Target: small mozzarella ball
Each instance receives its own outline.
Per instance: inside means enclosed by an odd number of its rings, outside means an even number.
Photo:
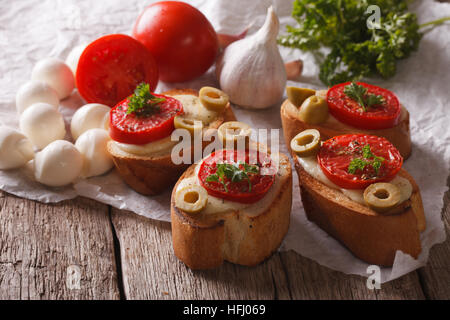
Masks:
[[[34,158],[34,154],[33,147],[30,141],[21,133],[11,128],[5,127],[0,127],[0,169],[4,170],[18,168],[23,166],[29,161]]]
[[[107,130],[109,123],[109,111],[111,110],[107,105],[93,103],[85,105],[78,109],[73,116],[71,122],[71,133],[74,140],[77,140],[80,135],[90,129],[98,128]]]
[[[20,118],[20,129],[31,141],[37,148],[41,149],[43,148],[53,141],[63,139],[66,133],[63,116],[51,105],[43,103],[38,103],[31,106],[23,112]]]
[[[82,172],[82,177],[89,177],[101,175],[110,170],[113,166],[112,158],[107,149],[107,144],[110,139],[108,133],[102,129],[90,129],[82,134],[76,141],[75,146],[84,157],[84,166]]]
[[[16,95],[16,105],[17,111],[21,114],[26,109],[33,104],[41,102],[42,103],[47,103],[57,108],[59,104],[59,100],[57,92],[51,87],[47,84],[43,82],[35,81],[30,81],[23,85],[19,90]]]
[[[75,83],[74,76],[71,69],[62,61],[58,59],[52,58],[48,58],[38,62],[35,66],[32,71],[32,80],[42,81],[46,83],[53,88],[57,93],[60,100],[64,99],[70,95],[74,89]]]
[[[83,157],[81,154],[73,144],[64,140],[58,140],[51,143],[40,152],[37,152],[34,163],[34,176],[37,181],[48,186],[57,187],[66,185],[72,183],[80,174],[83,167]]]
[[[70,67],[75,77],[79,59],[81,55],[86,47],[86,44],[81,44],[83,45],[79,45],[73,48],[67,57],[65,63]]]

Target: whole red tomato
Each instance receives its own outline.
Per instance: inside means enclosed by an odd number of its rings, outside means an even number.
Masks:
[[[205,16],[197,9],[186,3],[174,1],[162,1],[148,6],[138,18],[132,32],[133,37],[145,45],[149,50],[157,62],[159,70],[160,80],[167,82],[181,82],[190,80],[201,75],[208,70],[215,60],[218,52],[218,40],[216,32]]]

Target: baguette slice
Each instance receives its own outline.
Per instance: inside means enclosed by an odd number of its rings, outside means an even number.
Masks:
[[[417,258],[421,250],[420,233],[425,229],[426,225],[422,201],[418,186],[412,177],[403,169],[399,172],[400,176],[408,179],[413,187],[412,195],[410,199],[412,205],[402,213],[394,215],[382,215],[365,206],[351,200],[339,191],[329,187],[307,173],[294,156],[295,167],[299,177],[302,202],[308,219],[317,225],[348,248],[355,256],[368,263],[383,266],[393,266],[396,251],[400,250]]]
[[[112,140],[107,145],[108,151],[112,156],[113,161],[118,172],[122,178],[131,188],[140,193],[146,195],[153,195],[160,194],[175,183],[180,176],[189,166],[189,164],[181,164],[177,165],[172,162],[170,153],[156,157],[135,155],[121,150]],[[222,123],[230,121],[235,121],[236,119],[229,103],[224,111],[218,116],[216,120],[209,124],[208,128],[217,129]],[[184,94],[197,96],[198,92],[191,89],[176,89],[161,93],[168,95],[180,95]],[[203,142],[203,149],[210,142]]]
[[[263,212],[256,216],[249,215],[244,211],[231,211],[214,214],[191,214],[178,209],[175,205],[175,195],[178,185],[182,179],[193,176],[195,172],[195,165],[191,166],[182,176],[173,190],[171,204],[172,235],[174,252],[177,257],[192,269],[210,269],[220,266],[224,260],[240,265],[255,266],[270,256],[281,244],[289,228],[292,199],[292,174],[290,162],[287,156],[280,154],[280,186],[274,200]]]
[[[330,116],[328,120],[322,124],[316,125],[307,124],[298,117],[298,109],[289,100],[285,100],[281,107],[281,115],[284,137],[289,149],[290,149],[290,142],[298,133],[307,129],[316,129],[320,132],[322,140],[326,140],[335,136],[352,133],[356,134],[360,133],[384,137],[392,143],[397,148],[404,159],[407,159],[411,153],[411,143],[409,119],[409,112],[401,105],[401,113],[399,123],[394,127],[386,129],[374,130],[366,130],[360,129],[350,126],[335,119],[332,121]],[[323,91],[319,91],[315,94],[323,96]]]

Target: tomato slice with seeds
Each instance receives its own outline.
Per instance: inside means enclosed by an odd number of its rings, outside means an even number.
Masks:
[[[224,149],[215,152],[202,161],[198,174],[199,182],[207,191],[209,195],[230,201],[248,204],[254,203],[263,198],[275,181],[275,175],[272,162],[270,156],[262,152],[256,152],[253,158],[250,157],[250,152],[241,150],[231,150]],[[259,167],[258,173],[248,173],[249,180],[243,179],[237,182],[232,182],[230,178],[224,177],[223,184],[218,181],[208,181],[209,176],[216,174],[217,170],[217,165],[222,163],[238,165],[241,170],[244,162],[248,164],[251,163]],[[254,158],[257,161],[249,161]]]
[[[127,114],[129,98],[125,99],[114,107],[110,112],[110,127],[109,132],[112,139],[118,142],[130,144],[141,145],[145,144],[168,137],[174,130],[174,117],[184,112],[181,102],[172,97],[152,93],[156,97],[166,99],[158,104],[159,110],[149,116],[145,117],[139,116],[134,113]]]
[[[115,34],[102,37],[96,40],[86,47],[79,59],[76,75],[76,82],[79,93],[88,103],[100,103],[112,107],[133,93],[138,84],[144,82],[149,84],[152,91],[156,88],[158,81],[159,74],[157,65],[152,55],[145,46],[138,41],[126,35],[120,34]]]
[[[347,96],[344,92],[345,87],[352,82],[347,82],[336,85],[329,89],[327,95],[327,101],[330,113],[336,118],[342,122],[357,128],[364,129],[382,129],[391,128],[397,125],[399,120],[401,111],[400,104],[395,94],[388,90],[380,87],[361,82],[357,82],[358,85],[361,85],[368,89],[367,94],[381,95],[384,99],[384,103],[370,107],[365,112],[358,102]]]
[[[376,136],[360,134],[350,134],[333,137],[323,143],[317,156],[318,162],[323,172],[327,178],[337,185],[346,189],[363,189],[375,182],[384,182],[392,180],[402,167],[403,159],[399,152],[389,141],[384,138]],[[376,157],[382,157],[381,165],[377,171],[371,164],[374,157],[364,158],[364,149],[367,144],[370,148],[370,152]],[[361,159],[369,164],[362,170],[358,169],[355,173],[349,173],[349,165],[355,159]]]

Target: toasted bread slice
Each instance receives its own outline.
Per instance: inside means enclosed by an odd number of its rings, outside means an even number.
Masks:
[[[294,156],[295,167],[299,177],[302,202],[308,219],[313,222],[347,247],[355,256],[368,263],[383,266],[393,266],[396,251],[400,250],[417,258],[421,250],[420,233],[425,229],[426,225],[422,201],[418,186],[412,177],[403,169],[399,172],[400,176],[409,180],[413,188],[411,199],[411,206],[401,213],[394,215],[382,215],[357,202],[351,200],[338,190],[329,187],[307,173]]]
[[[298,108],[293,105],[289,100],[285,100],[280,110],[285,141],[289,148],[290,142],[298,133],[307,129],[318,129],[321,135],[323,141],[335,136],[353,133],[360,133],[384,137],[392,143],[397,148],[404,159],[407,159],[411,153],[411,143],[409,119],[409,112],[401,105],[401,113],[399,123],[394,127],[386,129],[374,130],[364,130],[353,127],[341,122],[330,116],[326,122],[316,125],[307,124],[298,117]]]
[[[131,188],[140,193],[146,195],[155,195],[161,193],[174,184],[180,176],[189,166],[189,164],[174,164],[171,159],[171,153],[155,156],[142,156],[136,155],[126,152],[121,149],[111,140],[108,144],[108,151],[112,156],[116,168],[123,179]],[[209,124],[208,128],[217,129],[223,123],[229,121],[235,121],[236,119],[229,103],[224,110],[213,122]],[[161,93],[168,95],[198,95],[197,91],[190,89],[176,89]],[[209,142],[203,142],[203,149],[207,144]]]
[[[256,215],[249,214],[248,210],[227,211],[214,214],[191,214],[178,209],[175,205],[175,196],[178,184],[184,179],[195,175],[196,165],[192,165],[182,176],[172,191],[171,209],[172,235],[174,252],[177,257],[192,269],[208,269],[220,266],[224,260],[240,265],[253,266],[258,264],[267,258],[279,247],[287,232],[289,227],[292,198],[292,171],[288,157],[280,154],[280,168],[276,182],[271,188],[277,188],[270,195],[268,206],[261,209],[260,213]],[[261,205],[262,199],[251,206]]]

